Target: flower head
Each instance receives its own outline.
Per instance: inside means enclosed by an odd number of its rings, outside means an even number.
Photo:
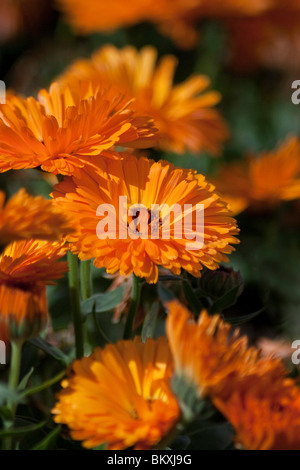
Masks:
[[[0,256],[0,332],[1,330],[7,339],[16,339],[21,338],[26,339],[37,334],[45,323],[47,318],[48,310],[46,294],[46,285],[53,283],[53,280],[60,278],[67,269],[67,262],[54,263],[59,259],[66,254],[67,249],[62,242],[57,242],[53,243],[45,241],[28,240],[24,241],[15,242],[7,246]]]
[[[74,63],[62,76],[60,80],[71,87],[73,83],[77,86],[78,80],[90,80],[95,84],[104,83],[113,84],[121,92],[134,99],[131,107],[138,114],[152,117],[158,130],[158,146],[163,149],[182,153],[187,149],[193,152],[206,151],[213,154],[219,154],[223,141],[227,138],[228,134],[225,122],[214,107],[220,100],[220,94],[215,91],[208,90],[210,83],[209,77],[202,75],[195,75],[177,85],[172,85],[177,59],[173,56],[164,56],[156,67],[157,52],[153,46],[144,47],[139,53],[134,47],[128,46],[120,50],[108,44],[95,53],[90,60],[80,60]]]
[[[245,448],[249,450],[300,450],[300,390],[292,379],[284,378],[277,380],[267,374],[265,378],[262,378],[258,381],[252,381],[250,384],[246,382],[236,390],[233,389],[231,395],[224,399],[217,397],[214,402],[216,406],[234,427],[237,433],[236,441]]]
[[[52,241],[59,240],[65,236],[73,230],[71,223],[65,214],[54,204],[52,200],[47,200],[40,196],[35,197],[28,195],[23,188],[15,194],[5,203],[5,194],[0,191],[0,245],[5,245],[15,240],[28,239],[40,239]]]
[[[246,161],[230,164],[223,169],[214,181],[224,199],[230,203],[234,213],[240,212],[249,206],[256,211],[267,207],[271,208],[283,200],[291,200],[300,198],[300,143],[297,137],[293,137],[288,139],[274,151],[262,153],[259,157],[251,156]]]
[[[264,382],[264,377],[268,377],[268,381],[283,377],[285,373],[284,368],[279,360],[260,357],[259,350],[253,347],[249,347],[246,337],[240,337],[237,329],[232,333],[230,325],[224,322],[219,315],[210,316],[204,311],[200,314],[197,324],[187,309],[177,301],[169,301],[167,305],[169,312],[167,320],[167,334],[174,360],[175,373],[178,377],[182,377],[196,389],[199,397],[209,396],[213,398],[228,397],[246,381],[250,383],[258,381]]]
[[[101,153],[110,149],[116,144],[136,147],[151,146],[154,134],[153,122],[146,118],[135,115],[133,111],[128,109],[130,102],[110,87],[105,89],[99,85],[93,86],[88,83],[80,84],[71,91],[69,87],[53,83],[48,91],[40,90],[37,100],[32,97],[25,99],[14,96],[8,97],[6,104],[0,105],[0,172],[15,169],[32,168],[41,166],[43,170],[56,174],[73,174]]]
[[[64,182],[57,185],[53,194],[59,206],[72,216],[76,226],[76,232],[67,237],[73,244],[71,249],[78,253],[81,259],[95,258],[94,264],[98,267],[105,267],[108,273],[120,271],[120,275],[129,275],[133,272],[151,283],[156,282],[158,277],[158,264],[179,275],[182,268],[199,277],[203,265],[211,269],[217,268],[218,263],[229,260],[225,255],[232,252],[233,248],[230,244],[238,242],[234,235],[238,234],[235,220],[231,218],[227,206],[214,191],[214,187],[206,182],[204,176],[198,174],[194,171],[175,168],[170,163],[162,161],[157,162],[144,158],[137,159],[133,156],[128,156],[123,159],[102,161],[98,168],[86,167],[81,173],[80,178],[66,178]]]
[[[120,450],[130,447],[137,449],[152,449],[175,426],[180,414],[177,402],[169,387],[169,383],[173,370],[173,363],[166,339],[162,338],[155,340],[149,339],[143,344],[138,337],[133,341],[119,341],[116,345],[109,344],[103,349],[97,348],[91,356],[75,362],[70,372],[69,377],[62,382],[63,390],[59,393],[57,402],[53,410],[55,422],[67,424],[74,439],[82,440],[85,447],[90,448],[107,442],[108,449]]]

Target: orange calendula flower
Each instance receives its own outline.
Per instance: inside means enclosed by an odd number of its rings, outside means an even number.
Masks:
[[[246,382],[236,390],[232,389],[232,394],[225,399],[217,397],[214,402],[215,405],[229,421],[233,426],[237,433],[236,440],[238,444],[249,450],[300,450],[300,390],[292,379],[284,378],[277,380],[267,375],[264,380]]]
[[[59,240],[74,230],[70,221],[66,216],[51,200],[47,200],[40,196],[34,197],[27,194],[24,188],[15,193],[5,204],[5,194],[0,190],[0,245],[5,245],[15,240],[28,239],[40,239],[52,241]]]
[[[62,382],[63,390],[59,393],[57,402],[53,410],[55,422],[67,424],[74,439],[83,441],[84,447],[90,448],[106,443],[108,448],[112,450],[120,450],[132,447],[143,450],[152,449],[171,431],[179,419],[180,413],[176,399],[172,393],[169,385],[173,370],[173,364],[171,355],[166,338],[156,340],[148,339],[144,344],[138,337],[133,341],[120,341],[114,345],[110,344],[103,349],[97,348],[92,355],[74,363],[68,378]]]
[[[246,380],[249,382],[264,381],[266,377],[268,381],[275,380],[284,376],[285,372],[284,367],[278,359],[261,358],[258,348],[249,347],[246,336],[240,337],[238,328],[232,332],[231,325],[224,322],[219,315],[209,316],[206,311],[202,311],[196,323],[188,310],[176,300],[166,303],[169,313],[166,324],[167,334],[174,360],[175,373],[177,377],[182,377],[194,387],[200,399],[208,395],[212,398],[227,397]]]
[[[235,249],[229,244],[239,242],[235,237],[239,232],[235,220],[231,218],[227,206],[214,191],[214,187],[206,182],[204,176],[198,174],[193,170],[177,168],[165,161],[155,162],[149,159],[127,156],[122,159],[102,159],[97,169],[90,166],[83,169],[79,178],[67,178],[55,187],[54,196],[59,206],[72,217],[77,228],[75,233],[67,237],[73,244],[71,249],[77,253],[81,259],[95,258],[94,264],[98,267],[105,267],[108,273],[112,274],[119,271],[121,275],[129,275],[133,273],[139,277],[144,277],[150,283],[157,282],[159,265],[164,267],[179,275],[182,268],[198,278],[203,265],[211,269],[216,269],[219,263],[228,261],[227,255]]]
[[[88,83],[80,84],[71,91],[68,86],[61,86],[54,82],[48,91],[40,90],[37,100],[32,97],[25,99],[14,96],[9,96],[5,104],[0,105],[0,173],[12,169],[34,168],[40,166],[43,170],[56,174],[73,174],[102,152],[110,149],[116,144],[128,147],[145,147],[153,145],[154,130],[152,121],[147,118],[136,116],[132,110],[128,109],[130,103],[115,90],[111,88],[104,89],[99,85],[93,86]]]
[[[300,143],[298,138],[294,137],[288,139],[274,151],[263,153],[257,157],[251,156],[245,161],[227,165],[220,173],[214,181],[218,189],[224,199],[229,202],[234,213],[238,213],[250,206],[253,210],[260,210],[269,207],[271,208],[281,201],[291,200],[300,198]]]
[[[46,321],[48,311],[46,293],[46,285],[61,277],[67,270],[67,262],[54,263],[59,259],[66,254],[67,248],[62,242],[55,242],[53,243],[45,241],[29,240],[15,242],[7,246],[0,256],[0,330],[5,332],[5,337],[9,339],[25,339],[38,333]]]
[[[206,151],[212,154],[218,154],[224,141],[228,136],[226,123],[214,107],[219,102],[221,97],[218,92],[209,90],[210,81],[208,77],[203,75],[195,75],[177,85],[173,85],[173,80],[177,59],[173,56],[164,56],[156,67],[157,52],[153,46],[144,47],[139,53],[134,47],[128,46],[120,50],[109,44],[95,53],[90,60],[79,60],[70,67],[60,79],[64,84],[68,84],[72,88],[73,82],[77,86],[78,80],[91,80],[95,85],[101,83],[113,84],[119,90],[130,98],[134,98],[131,108],[138,114],[152,117],[158,130],[158,146],[163,149],[182,153],[187,150],[194,152]]]

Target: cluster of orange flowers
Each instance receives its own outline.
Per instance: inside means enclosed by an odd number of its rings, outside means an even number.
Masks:
[[[146,48],[139,53],[131,47],[121,51],[105,46],[92,60],[77,63],[46,91],[41,89],[37,99],[10,95],[0,109],[0,170],[42,167],[44,171],[68,176],[55,188],[53,195],[60,210],[71,215],[75,231],[67,235],[71,250],[79,254],[81,259],[95,259],[95,266],[107,268],[108,273],[135,274],[152,282],[157,282],[159,264],[179,274],[182,267],[197,277],[203,265],[213,269],[232,251],[231,243],[236,243],[238,230],[227,206],[202,176],[191,170],[177,169],[165,161],[156,162],[134,154],[119,152],[120,148],[143,148],[157,145],[166,149],[220,152],[221,143],[227,135],[226,126],[219,114],[213,107],[219,99],[218,92],[210,91],[200,94],[210,84],[206,76],[196,76],[179,85],[172,87],[175,59],[165,56],[155,70],[156,51],[152,48]],[[150,212],[152,205],[158,204],[162,211],[161,227],[163,231],[171,212],[162,208],[176,204],[191,204],[192,213],[196,214],[197,204],[203,204],[205,220],[203,249],[196,251],[186,249],[187,236],[179,240],[171,232],[171,240],[146,240],[146,236],[133,241],[129,236],[124,238],[119,233],[114,241],[108,235],[103,241],[97,237],[96,227],[100,219],[95,216],[99,204],[111,204],[119,214],[119,196],[127,196],[127,205],[144,204]],[[197,231],[195,219],[188,229]],[[120,221],[127,228],[128,219]]]
[[[172,57],[164,57],[156,67],[156,51],[149,47],[139,53],[131,47],[121,51],[106,46],[90,61],[76,64],[46,90],[40,90],[37,99],[8,94],[6,104],[0,104],[0,171],[38,168],[61,177],[61,182],[54,188],[52,201],[30,196],[22,189],[5,204],[5,195],[1,194],[0,234],[3,251],[0,259],[1,337],[12,342],[19,342],[37,334],[45,324],[47,317],[46,285],[61,277],[67,268],[65,262],[56,263],[70,249],[82,259],[94,259],[96,267],[105,267],[109,273],[134,274],[151,283],[157,282],[159,265],[179,274],[182,268],[198,277],[203,266],[215,270],[233,249],[238,229],[227,205],[203,176],[194,171],[177,168],[162,160],[157,162],[135,153],[134,149],[156,147],[181,152],[187,149],[197,152],[204,150],[217,154],[227,134],[226,124],[214,107],[220,98],[217,92],[204,90],[210,85],[206,76],[196,76],[179,85],[173,86],[172,81],[176,60]],[[138,385],[138,376],[132,371],[132,387],[126,400],[134,400],[134,406],[128,420],[122,424],[123,411],[118,409],[109,422],[104,418],[110,385],[101,379],[103,399],[97,391],[100,421],[94,424],[102,436],[74,430],[74,437],[86,440],[89,446],[108,440],[113,448],[127,447],[148,448],[156,444],[178,420],[179,406],[168,385],[172,370],[167,340],[148,341],[144,359],[138,372],[142,385]],[[160,229],[163,233],[169,219],[170,239],[148,239],[150,220],[145,233],[135,240],[118,232],[116,238],[99,239],[95,230],[100,220],[96,211],[100,204],[110,204],[119,215],[120,195],[127,198],[127,205],[142,204],[150,210],[154,204],[160,207]],[[96,351],[86,362],[84,369],[102,364],[102,372],[115,382],[120,393],[119,406],[125,399],[123,386],[129,378],[125,357],[138,360],[144,349],[142,342],[128,343],[120,343],[118,354],[111,345],[104,352]],[[180,240],[175,235],[170,213],[175,203],[183,209],[185,204],[189,204],[191,214],[195,216],[199,203],[203,206],[205,219],[202,249],[193,250],[187,247],[190,237],[183,235]],[[116,364],[122,356],[124,362],[119,364],[120,376],[114,379],[114,366],[109,373],[106,361]],[[115,419],[121,424],[119,437],[109,430]],[[189,233],[197,231],[196,219],[191,217],[188,228]],[[126,229],[130,224],[127,216],[119,221]],[[72,430],[74,417],[57,418],[66,420]],[[131,434],[132,421],[142,424]],[[162,364],[159,372],[153,363],[154,358]],[[81,362],[73,366],[81,372]],[[143,400],[151,398],[150,408]]]
[[[22,339],[38,334],[46,322],[48,311],[46,293],[46,285],[61,277],[67,269],[66,262],[54,263],[66,254],[67,250],[63,238],[69,233],[73,231],[72,223],[54,203],[40,196],[34,197],[27,194],[25,190],[21,189],[5,203],[5,194],[1,191],[0,234],[0,242],[2,249],[0,256],[0,327],[1,339],[6,341]]]
[[[231,333],[230,325],[224,323],[218,315],[210,316],[203,310],[196,324],[191,315],[178,301],[170,301],[167,305],[169,312],[167,320],[167,334],[169,345],[165,338],[149,339],[143,344],[138,336],[134,340],[121,341],[114,345],[108,345],[103,349],[97,349],[90,357],[75,362],[67,378],[62,383],[63,389],[53,410],[56,422],[66,424],[70,427],[73,438],[82,440],[85,447],[90,448],[107,442],[108,449],[124,449],[130,447],[137,449],[150,449],[158,445],[162,439],[167,439],[182,418],[182,413],[170,382],[171,376],[181,377],[194,388],[195,393],[201,398],[208,396],[234,427],[237,433],[236,442],[250,450],[277,449],[300,449],[299,430],[300,390],[293,380],[287,378],[287,373],[279,359],[261,358],[256,348],[248,348],[246,337],[239,337],[238,329]],[[112,386],[116,393],[110,394]]]
[[[200,277],[202,268],[216,269],[234,249],[239,231],[229,204],[235,213],[250,206],[255,208],[300,197],[300,142],[292,137],[277,150],[226,169],[216,181],[217,190],[224,193],[224,199],[202,175],[193,170],[177,168],[165,160],[156,161],[139,154],[136,150],[154,147],[165,151],[219,154],[228,134],[227,126],[215,106],[221,98],[218,92],[209,90],[209,77],[196,75],[177,85],[172,85],[177,60],[171,56],[163,57],[158,64],[155,48],[147,47],[138,52],[132,46],[120,50],[106,45],[87,60],[77,61],[46,90],[41,90],[36,97],[26,98],[10,94],[5,104],[0,104],[0,171],[38,168],[61,177],[49,200],[31,196],[22,189],[5,203],[5,195],[1,193],[0,222],[0,336],[6,340],[17,341],[36,335],[46,323],[47,314],[46,286],[62,276],[68,265],[60,260],[69,249],[83,260],[93,260],[96,267],[105,269],[109,274],[134,275],[152,283],[157,283],[160,266],[179,276],[182,269],[196,277]],[[89,449],[106,442],[108,449],[151,449],[166,441],[185,418],[181,400],[177,395],[174,377],[190,385],[198,401],[208,397],[236,429],[238,443],[248,449],[300,449],[299,390],[279,360],[261,358],[258,349],[248,347],[247,341],[216,315],[211,317],[203,310],[196,324],[188,310],[176,301],[168,302],[167,338],[148,339],[144,344],[139,337],[97,349],[90,356],[74,362],[53,410],[55,422],[67,424],[73,437]],[[181,33],[197,19],[215,14],[215,2],[203,0],[148,2],[130,2],[127,9],[115,7],[104,8],[105,1],[63,0],[62,4],[71,11],[73,23],[85,31],[97,28],[112,28],[142,20],[160,21],[164,25],[182,25]],[[160,208],[159,231],[170,230],[170,237],[149,238],[151,215],[146,222],[146,227],[135,240],[126,233],[134,219],[123,215],[119,197],[126,197],[127,208],[142,204],[149,212],[154,204]],[[248,2],[226,0],[219,16],[255,19],[278,3],[271,0]],[[176,219],[171,219],[170,210],[176,204],[183,208],[188,204],[191,216],[188,228],[189,235],[197,232],[197,208],[201,203],[204,219],[201,249],[189,248],[190,237],[185,233],[179,239],[175,233],[175,222],[183,223],[184,209]],[[96,213],[99,205],[105,205],[116,219],[116,236],[98,237],[97,227],[104,217]],[[266,172],[273,176],[266,181]]]

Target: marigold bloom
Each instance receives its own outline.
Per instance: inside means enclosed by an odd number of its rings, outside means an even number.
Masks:
[[[52,241],[58,240],[65,236],[73,230],[71,223],[68,219],[53,202],[52,200],[47,200],[40,196],[35,197],[28,195],[24,189],[20,189],[17,193],[12,196],[5,205],[5,194],[0,190],[0,245],[5,245],[15,240],[28,239],[40,239]]]
[[[33,168],[39,166],[44,170],[56,174],[73,174],[86,163],[92,160],[102,152],[110,149],[116,144],[124,146],[140,147],[152,145],[154,133],[153,123],[147,118],[135,115],[133,111],[128,109],[130,103],[115,90],[110,87],[106,89],[86,83],[79,85],[71,91],[68,86],[61,86],[54,82],[48,91],[40,90],[37,100],[32,97],[25,99],[14,96],[9,96],[5,104],[0,105],[0,172],[14,169]]]
[[[178,377],[182,377],[195,388],[199,397],[208,395],[212,398],[226,398],[232,394],[234,389],[238,389],[245,380],[251,383],[259,380],[262,384],[267,377],[267,383],[284,377],[285,371],[279,359],[261,358],[257,348],[248,347],[247,337],[239,337],[239,329],[231,330],[231,325],[224,322],[219,315],[209,316],[206,311],[202,311],[196,324],[193,317],[187,309],[177,301],[169,301],[167,305],[169,312],[166,325],[167,334],[174,360],[175,373]]]
[[[94,264],[98,267],[105,267],[108,273],[112,274],[120,270],[120,275],[129,275],[133,272],[140,277],[145,277],[149,283],[158,282],[158,264],[170,270],[178,275],[182,268],[199,277],[203,265],[215,270],[222,261],[228,261],[226,254],[232,253],[233,247],[229,244],[238,242],[234,235],[239,234],[235,220],[231,218],[227,206],[214,191],[214,187],[206,182],[204,176],[198,174],[194,171],[177,168],[165,161],[155,162],[149,159],[126,156],[123,160],[102,159],[97,169],[90,166],[83,169],[79,178],[67,178],[56,186],[53,194],[61,208],[73,217],[76,225],[76,232],[67,237],[73,244],[71,249],[77,253],[81,259],[95,258]],[[107,226],[102,213],[96,214],[98,207],[102,204],[109,217]],[[128,210],[137,205],[141,208],[135,216],[130,216]],[[198,215],[204,215],[204,223],[198,223]],[[103,222],[103,231],[97,235],[98,230]],[[121,198],[126,197],[125,206]]]
[[[300,450],[300,389],[295,384],[292,379],[283,379],[275,381],[273,377],[267,377],[266,380],[254,381],[247,383],[235,390],[233,389],[231,394],[226,400],[221,398],[216,398],[214,402],[216,406],[230,422],[234,427],[237,433],[236,441],[248,450]]]
[[[300,143],[299,138],[293,137],[288,139],[274,151],[262,153],[259,157],[251,156],[245,161],[227,165],[220,173],[214,181],[219,191],[224,199],[229,202],[234,213],[238,213],[250,206],[255,210],[265,209],[267,207],[272,207],[283,200],[291,200],[300,198]]]
[[[60,278],[67,269],[67,262],[54,263],[59,259],[66,254],[67,249],[62,242],[52,242],[43,241],[29,240],[15,242],[7,246],[0,256],[0,329],[8,339],[28,338],[37,334],[45,323],[48,312],[46,293],[46,285],[53,283],[54,280]]]
[[[63,389],[58,396],[58,401],[52,411],[55,415],[54,422],[67,424],[70,428],[72,437],[77,440],[82,440],[84,447],[91,448],[107,442],[108,449],[119,450],[131,447],[143,450],[152,449],[175,426],[180,414],[177,402],[169,387],[169,383],[173,370],[173,363],[168,344],[164,337],[157,340],[148,339],[144,344],[138,337],[133,341],[119,341],[116,345],[109,344],[103,349],[97,348],[92,355],[74,363],[68,378],[62,382]]]
[[[120,50],[111,45],[107,45],[99,50],[88,60],[80,60],[76,62],[61,76],[60,80],[71,87],[73,83],[77,86],[78,80],[90,80],[95,84],[103,83],[112,84],[127,96],[134,99],[131,107],[138,114],[152,117],[159,132],[158,137],[158,146],[163,149],[182,153],[187,149],[193,152],[206,151],[213,154],[219,154],[223,142],[228,136],[226,123],[214,107],[220,100],[220,94],[215,91],[207,91],[210,81],[208,77],[203,75],[195,75],[181,83],[173,86],[173,80],[177,59],[173,56],[164,56],[156,67],[157,53],[156,48],[149,46],[144,48],[139,52],[134,47],[128,46]]]

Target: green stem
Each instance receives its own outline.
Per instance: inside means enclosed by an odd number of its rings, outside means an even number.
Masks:
[[[182,434],[185,428],[185,423],[181,420],[171,430],[170,433],[165,436],[159,443],[155,448],[155,450],[163,450],[171,445],[176,437],[181,434]]]
[[[38,393],[43,390],[46,389],[59,381],[65,376],[66,372],[65,369],[58,374],[52,378],[38,386],[30,388],[23,392],[22,396],[25,397],[34,394]]]
[[[9,387],[12,391],[16,392],[18,387],[20,375],[21,361],[22,348],[23,344],[23,340],[15,340],[11,342],[11,361],[9,375],[9,382],[8,380]],[[17,405],[13,402],[8,401],[7,406],[10,411],[14,417]]]
[[[139,307],[141,291],[141,281],[133,272],[132,277],[132,282],[131,301],[129,309],[127,316],[124,332],[124,339],[130,339],[132,335],[134,321],[138,307]]]
[[[85,261],[81,261],[80,263],[80,267],[81,289],[81,294],[82,300],[86,300],[91,297],[92,293],[92,284],[91,267],[91,263],[90,259]]]
[[[8,383],[10,390],[17,393],[20,376],[21,361],[22,353],[23,339],[11,341],[11,358]],[[5,428],[9,429],[13,427],[17,405],[14,401],[8,400],[7,403],[7,407],[10,412],[11,416],[10,420],[5,424]],[[12,437],[7,437],[4,441],[3,446],[5,450],[12,450]]]
[[[83,321],[81,312],[80,299],[79,275],[78,262],[77,256],[74,255],[69,251],[67,255],[68,259],[69,269],[69,286],[71,306],[74,327],[75,337],[76,357],[77,359],[81,358],[84,354],[84,342]]]

